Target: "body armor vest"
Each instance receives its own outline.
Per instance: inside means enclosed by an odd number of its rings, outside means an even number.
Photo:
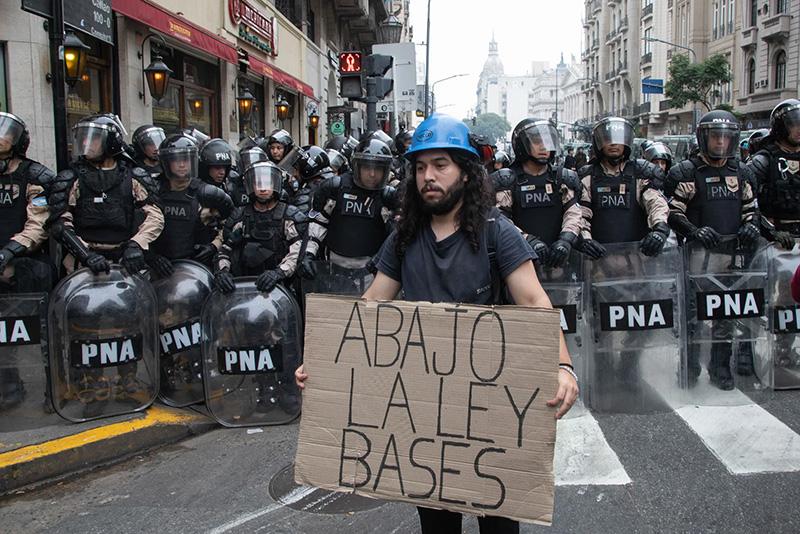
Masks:
[[[594,166],[591,183],[592,207],[593,214],[591,232],[594,239],[601,243],[617,243],[639,241],[649,232],[647,221],[647,214],[636,198],[637,182],[634,162],[628,162],[625,166],[622,173],[616,176],[609,176],[605,175],[599,163]]]
[[[336,204],[328,226],[326,245],[332,251],[344,257],[362,257],[373,256],[380,248],[387,236],[387,229],[381,212],[383,206],[381,190],[374,191],[366,190],[356,186],[353,182],[352,175],[348,173],[341,176],[341,185],[336,200]]]
[[[687,217],[691,223],[698,227],[707,226],[712,228],[722,235],[736,234],[741,223],[742,197],[743,180],[738,176],[738,163],[732,160],[727,166],[718,168],[709,166],[701,161],[695,164],[695,196],[687,207]]]
[[[239,261],[234,263],[237,268],[235,274],[244,276],[261,274],[266,270],[271,270],[277,268],[287,254],[289,249],[285,234],[285,215],[288,205],[279,201],[273,209],[267,212],[260,212],[255,210],[252,205],[245,207],[242,221],[243,225],[243,238]]]
[[[74,215],[74,226],[79,236],[87,242],[110,244],[119,244],[127,241],[133,236],[134,202],[132,191],[132,177],[127,168],[119,165],[114,169],[104,171],[85,165],[80,165],[75,170],[78,177],[78,197]]]
[[[5,175],[0,175],[0,247],[5,246],[13,236],[22,231],[27,220],[27,198],[28,172],[31,165],[30,161],[24,159],[13,173]]]
[[[514,223],[526,233],[536,236],[548,245],[557,240],[562,228],[563,210],[561,188],[561,181],[557,178],[560,168],[552,168],[542,175],[534,176],[522,172],[518,172],[512,191],[513,195],[512,214]]]

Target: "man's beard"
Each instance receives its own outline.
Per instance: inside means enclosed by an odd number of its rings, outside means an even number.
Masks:
[[[422,195],[429,190],[435,190],[442,191],[441,188],[435,187],[430,188],[426,185],[420,193],[422,202],[421,208],[424,213],[430,215],[443,215],[449,213],[458,203],[462,199],[464,191],[464,183],[460,180],[444,191],[444,195],[437,201],[426,201]]]

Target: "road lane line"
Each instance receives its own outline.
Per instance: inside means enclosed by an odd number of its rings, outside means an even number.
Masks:
[[[210,531],[209,534],[222,534],[248,522],[271,513],[285,506],[292,504],[305,498],[318,489],[318,488],[307,486],[299,486],[282,498],[279,503],[274,503],[260,510],[246,514],[236,519],[226,523]]]

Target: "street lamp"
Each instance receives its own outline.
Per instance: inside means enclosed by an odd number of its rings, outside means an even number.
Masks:
[[[394,14],[390,14],[379,26],[379,35],[383,43],[398,43],[400,40],[403,28],[403,24]]]
[[[277,118],[282,121],[291,118],[291,106],[283,95],[278,95],[276,101],[275,106]]]
[[[81,80],[84,73],[87,56],[87,51],[91,48],[84,43],[72,32],[67,32],[63,43],[65,68],[65,78],[68,85],[72,87]]]
[[[435,105],[435,88],[436,84],[455,78],[461,77],[470,75],[467,73],[460,73],[443,78],[435,81],[431,86],[431,92],[434,96],[433,104]],[[432,107],[432,113],[436,109]],[[427,101],[427,96],[426,99]]]
[[[431,19],[430,15],[431,11],[431,0],[428,0],[427,5],[427,15],[426,46],[425,69],[424,96],[424,115],[427,119],[429,102],[429,68],[430,60],[429,62],[430,52],[430,25]]]
[[[689,51],[692,55],[693,61],[696,65],[697,59],[696,52],[692,48],[674,43],[664,40],[656,38],[650,37],[643,37],[643,40],[649,42],[656,42],[668,45],[668,46]],[[694,102],[692,112],[692,133],[696,132],[697,110],[697,102]]]
[[[163,62],[163,58],[157,54],[148,67],[144,68],[144,47],[146,42],[154,37],[161,41],[162,46],[166,47],[166,42],[160,35],[152,33],[146,36],[143,40],[138,55],[141,61],[143,82],[143,89],[139,93],[140,98],[146,103],[144,90],[145,82],[151,97],[156,101],[160,101],[166,93],[173,71]]]
[[[239,115],[241,121],[246,122],[250,120],[252,113],[254,104],[256,99],[246,86],[236,98]]]

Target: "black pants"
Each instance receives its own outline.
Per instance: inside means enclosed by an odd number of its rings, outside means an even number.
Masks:
[[[419,514],[422,534],[461,534],[462,514],[448,511],[417,507]],[[478,518],[480,534],[519,534],[519,523],[513,520],[501,517],[489,516]]]

